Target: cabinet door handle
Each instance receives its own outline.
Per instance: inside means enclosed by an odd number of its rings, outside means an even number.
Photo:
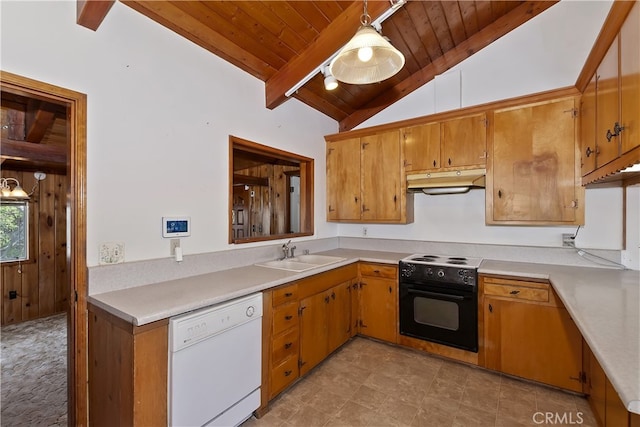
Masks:
[[[613,134],[609,128],[606,133],[606,138],[608,142],[610,142],[612,138],[612,137],[617,136],[614,133]]]
[[[389,288],[389,293],[393,293],[392,287],[390,285],[389,287],[388,290]]]
[[[511,295],[516,295],[520,293],[520,290],[513,290],[511,291],[510,292]]]
[[[591,157],[590,156],[593,152],[590,147],[587,147],[586,152],[585,152],[587,157]]]
[[[329,212],[333,212],[336,210],[330,206],[332,205],[329,205],[329,209],[328,207]]]
[[[502,193],[501,190],[498,190],[498,197],[501,198],[502,197]]]
[[[286,376],[284,377],[287,377],[291,375],[292,374],[292,370],[287,370],[289,371],[285,371],[284,375]]]
[[[489,307],[489,312],[491,313],[493,312],[493,308],[491,304],[489,304],[488,309]]]
[[[292,296],[294,294],[290,292],[286,292],[288,293],[285,293],[285,297],[287,297],[287,298]]]
[[[621,132],[625,129],[625,127],[620,125],[618,122],[615,122],[614,127],[614,136],[619,136]]]
[[[433,167],[437,167],[436,166],[437,163],[435,159],[433,162]]]
[[[336,296],[335,292],[332,292],[331,297],[334,301],[336,297]]]
[[[325,303],[329,303],[330,302],[330,298],[331,297],[327,296],[324,298],[325,302]]]
[[[291,315],[287,315],[286,317],[285,315],[285,320],[290,320],[294,317]]]
[[[452,161],[450,157],[448,160],[448,164],[451,165],[452,163]]]
[[[285,343],[284,348],[287,349],[291,348],[291,347],[293,343],[291,342],[287,343]]]

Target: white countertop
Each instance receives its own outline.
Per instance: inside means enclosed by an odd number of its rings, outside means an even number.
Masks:
[[[623,270],[484,260],[479,269],[480,274],[496,274],[527,278],[548,279],[551,283],[628,410],[640,414],[640,272],[633,270]],[[346,258],[340,262],[299,273],[251,265],[187,278],[131,288],[89,296],[89,302],[137,326],[142,325],[266,289],[359,261],[394,264],[411,254],[342,249],[335,249],[321,254]]]

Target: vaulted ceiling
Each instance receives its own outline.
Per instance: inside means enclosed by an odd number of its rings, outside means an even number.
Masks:
[[[265,82],[265,105],[272,110],[288,100],[286,93],[340,49],[357,32],[363,12],[363,1],[309,0],[190,1],[120,0],[125,4]],[[325,91],[322,73],[318,73],[290,95],[337,121],[341,131],[351,129],[425,84],[507,33],[553,5],[557,1],[452,1],[424,1],[410,0],[382,23],[382,32],[405,56],[406,64],[398,74],[380,83],[365,85],[340,84],[335,91]],[[78,0],[78,23],[96,30],[114,1]],[[372,1],[368,1],[368,13],[374,20],[399,0]]]

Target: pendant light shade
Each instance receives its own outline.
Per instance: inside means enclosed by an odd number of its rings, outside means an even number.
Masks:
[[[405,64],[405,59],[402,53],[398,50],[370,24],[370,18],[367,12],[365,0],[362,21],[362,25],[351,40],[345,45],[329,65],[330,73],[339,81],[350,84],[365,84],[376,83],[387,79],[398,73]]]

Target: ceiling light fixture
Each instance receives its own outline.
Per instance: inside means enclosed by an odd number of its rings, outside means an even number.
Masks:
[[[326,59],[323,63],[319,65],[308,73],[302,80],[298,81],[295,85],[285,92],[286,98],[290,97],[315,76],[320,72],[322,72],[340,52],[342,50],[339,50]],[[381,31],[381,24],[403,6],[406,4],[407,0],[389,0],[391,7],[387,10],[375,20],[371,24],[376,30]]]
[[[326,68],[323,68],[323,73],[325,77],[324,80],[324,85],[326,90],[329,91],[335,90],[338,86],[338,81],[330,72],[328,67],[324,67]]]
[[[404,55],[398,50],[384,37],[378,33],[372,24],[367,8],[367,0],[364,0],[364,12],[361,18],[361,26],[353,37],[330,63],[329,69],[332,75],[339,81],[351,84],[367,84],[380,82],[393,76],[401,70],[405,63]]]
[[[36,182],[33,187],[30,193],[26,193],[21,186],[19,181],[15,178],[0,178],[0,196],[2,199],[21,200],[28,200],[34,192],[40,181],[46,179],[46,174],[43,172],[35,172],[34,177],[36,178]],[[13,189],[11,187],[11,182],[15,183]]]

